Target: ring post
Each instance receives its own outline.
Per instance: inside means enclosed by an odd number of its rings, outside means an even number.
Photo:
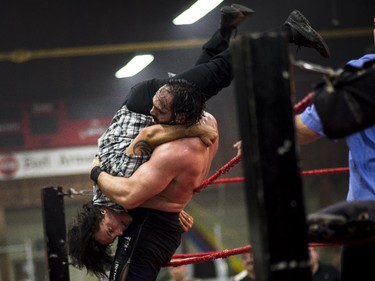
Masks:
[[[291,103],[291,96],[290,71],[287,41],[282,33],[270,32],[246,35],[237,38],[231,47],[237,105],[239,114],[239,124],[242,142],[242,155],[245,177],[245,191],[250,230],[249,231],[254,257],[256,277],[258,281],[310,281],[311,277],[307,247],[307,236],[301,178],[299,168],[297,164],[293,109]]]
[[[67,253],[65,248],[66,240],[66,233],[65,216],[63,192],[62,187],[47,187],[42,189],[43,218],[45,242],[46,243],[47,251],[49,278],[50,281],[69,281],[69,273]]]

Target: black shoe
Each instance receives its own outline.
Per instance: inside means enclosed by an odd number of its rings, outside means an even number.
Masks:
[[[238,25],[244,21],[248,16],[253,14],[254,12],[253,10],[242,5],[238,4],[233,4],[230,6],[223,6],[221,9],[221,15],[220,28],[227,29],[236,29]]]
[[[299,46],[302,46],[316,49],[320,54],[321,56],[326,57],[330,57],[330,52],[328,47],[323,39],[311,26],[309,22],[298,10],[294,10],[287,19],[284,24],[289,26],[291,28],[292,36],[292,42]]]

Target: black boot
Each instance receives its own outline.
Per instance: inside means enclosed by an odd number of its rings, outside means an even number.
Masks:
[[[297,45],[316,49],[320,54],[321,56],[325,57],[329,57],[330,53],[329,49],[324,40],[311,26],[308,20],[298,10],[294,10],[287,19],[284,24],[290,27],[292,37],[290,41]]]
[[[238,4],[233,4],[230,6],[223,6],[221,9],[221,14],[220,29],[223,36],[229,39],[231,35],[232,31],[237,29],[237,26],[243,22],[248,16],[253,14],[254,12],[253,10],[242,5]]]

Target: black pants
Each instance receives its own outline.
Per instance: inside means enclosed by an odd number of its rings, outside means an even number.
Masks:
[[[233,78],[232,76],[230,60],[230,54],[228,48],[229,44],[229,40],[223,37],[218,29],[211,38],[202,48],[202,52],[194,67],[191,68],[175,76],[174,78],[184,79],[192,83],[203,91],[208,99],[215,95],[221,90],[226,87],[229,86]],[[150,115],[150,111],[152,107],[152,99],[158,89],[166,83],[169,78],[163,79],[152,79],[139,83],[132,88],[125,102],[129,110],[147,115]]]
[[[168,213],[146,208],[137,208],[130,211],[133,220],[123,236],[119,237],[118,244],[113,265],[111,270],[110,281],[150,281],[155,280],[163,264],[170,261],[172,256],[178,247],[181,241],[181,236],[182,230],[179,221],[179,213]]]

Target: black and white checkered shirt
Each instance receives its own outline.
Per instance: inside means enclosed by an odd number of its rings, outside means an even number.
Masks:
[[[152,124],[152,117],[130,111],[124,105],[114,116],[109,127],[98,140],[98,153],[100,160],[102,169],[112,175],[126,177],[130,177],[139,166],[148,160],[150,156],[134,155],[130,156],[125,153],[127,148],[135,137],[139,134],[140,130]],[[94,204],[106,206],[118,211],[123,211],[123,208],[109,200],[101,191],[96,184],[93,188],[94,195],[93,200]]]

